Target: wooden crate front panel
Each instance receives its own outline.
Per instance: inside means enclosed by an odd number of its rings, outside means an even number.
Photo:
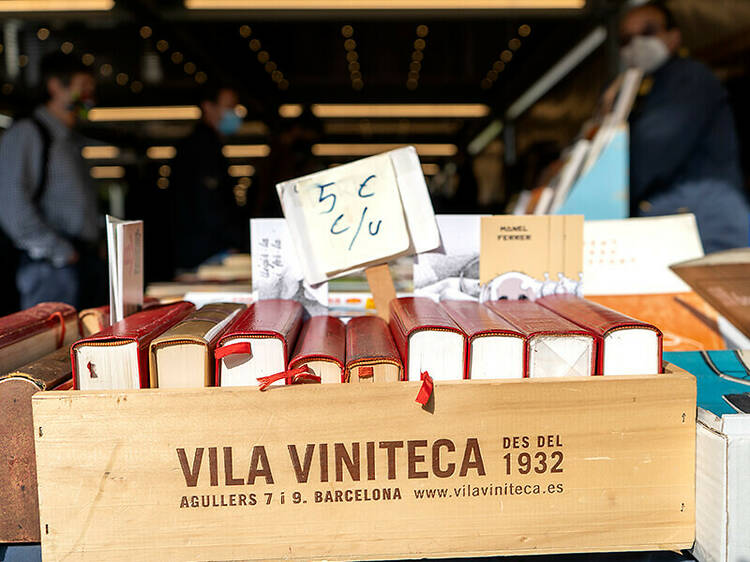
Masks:
[[[496,382],[473,381],[436,383],[433,402],[424,409],[414,402],[420,383],[279,387],[262,393],[254,388],[41,393],[33,398],[39,484],[42,547],[45,560],[111,560],[374,559],[475,555],[687,548],[693,544],[694,528],[695,380],[687,374],[657,376],[548,379]]]
[[[33,382],[22,378],[0,378],[0,543],[12,543],[39,542],[39,519],[37,495],[37,486],[31,397],[41,389]]]

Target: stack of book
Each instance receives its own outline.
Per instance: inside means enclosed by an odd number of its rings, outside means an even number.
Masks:
[[[332,316],[316,316],[305,320],[304,308],[297,301],[277,299],[262,300],[249,306],[235,303],[208,304],[198,309],[191,303],[182,301],[164,305],[154,304],[109,326],[107,306],[80,313],[87,335],[70,345],[78,335],[75,311],[62,305],[47,305],[0,319],[0,343],[7,372],[60,347],[60,357],[70,348],[70,368],[76,389],[183,388],[222,386],[284,385],[296,382],[349,383],[416,381],[426,372],[435,380],[474,380],[603,375],[647,375],[661,372],[662,334],[656,327],[569,294],[530,300],[501,300],[483,303],[467,301],[435,301],[422,297],[401,297],[390,303],[390,323],[376,317],[357,317],[346,323]],[[47,362],[58,365],[57,354]],[[304,372],[304,381],[293,379]],[[22,351],[34,349],[34,357]]]
[[[56,350],[68,346],[80,337],[77,312],[74,308],[64,303],[46,302],[16,313],[0,318],[0,375],[17,368]]]

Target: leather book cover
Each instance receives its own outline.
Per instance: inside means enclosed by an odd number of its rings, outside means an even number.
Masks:
[[[484,302],[484,305],[513,325],[518,331],[526,336],[528,342],[531,337],[547,335],[568,336],[576,335],[592,337],[594,341],[594,352],[591,357],[591,374],[597,373],[597,355],[596,350],[598,346],[597,335],[558,315],[546,308],[529,300],[523,299],[521,300],[500,300]],[[527,351],[526,369],[528,372],[528,353]]]
[[[525,335],[509,322],[495,313],[487,307],[475,301],[447,300],[440,303],[458,325],[467,334],[466,371],[465,378],[470,378],[469,373],[471,362],[472,343],[476,338],[496,335],[514,337],[525,340]],[[527,360],[524,356],[524,366]]]
[[[458,325],[441,305],[426,297],[400,297],[392,300],[390,304],[390,317],[389,326],[395,343],[402,358],[405,373],[408,373],[408,341],[413,334],[420,331],[447,331],[459,334],[465,338],[465,334]],[[465,348],[464,344],[464,366],[465,364]]]
[[[109,305],[102,305],[102,306],[85,309],[79,312],[79,319],[81,327],[81,336],[87,337],[100,331],[110,325],[110,309]],[[143,310],[160,304],[160,300],[150,297],[144,297]]]
[[[110,309],[109,305],[103,305],[98,307],[90,308],[82,310],[79,314],[79,319],[81,327],[81,333],[84,338],[99,332],[110,324]]]
[[[70,357],[70,346],[65,346],[57,350],[10,372],[0,377],[0,379],[9,378],[23,378],[28,380],[37,386],[41,390],[51,390],[58,387],[72,378],[72,367]]]
[[[40,542],[39,508],[37,490],[37,479],[32,408],[32,396],[42,390],[62,390],[71,380],[72,373],[68,345],[27,364],[4,376],[0,376],[0,543]]]
[[[71,361],[73,370],[74,388],[79,389],[78,381],[80,376],[77,371],[75,353],[79,347],[89,345],[102,345],[115,344],[119,342],[136,342],[138,349],[138,367],[140,384],[141,388],[149,388],[149,345],[157,337],[189,315],[195,308],[192,303],[181,301],[173,304],[149,308],[143,311],[135,313],[93,335],[75,342],[71,348]]]
[[[449,300],[441,302],[442,306],[465,333],[470,341],[477,337],[492,335],[506,335],[514,337],[524,338],[524,334],[509,322],[495,313],[487,307],[475,301]]]
[[[271,337],[277,338],[282,342],[285,364],[289,360],[289,350],[295,343],[302,326],[304,310],[301,304],[297,301],[284,299],[269,299],[258,301],[239,314],[230,324],[224,334],[219,340],[216,347],[218,348],[232,343],[232,340],[240,338]],[[221,374],[220,361],[217,361],[215,386],[221,386]]]
[[[306,321],[299,336],[295,350],[287,365],[290,370],[310,361],[324,361],[336,364],[341,372],[341,378],[343,383],[344,365],[346,357],[346,327],[340,319],[330,316],[314,316]]]
[[[44,302],[32,307],[0,318],[0,374],[16,368],[57,349],[69,345],[80,337],[77,312],[73,307],[64,303],[52,302]],[[46,332],[52,332],[54,337],[44,338]],[[31,338],[42,338],[31,343]],[[24,343],[28,343],[28,350],[25,347]]]
[[[350,382],[353,369],[365,366],[374,366],[385,363],[393,365],[398,369],[398,380],[403,380],[404,370],[400,355],[387,324],[382,318],[375,316],[353,317],[346,326],[346,360],[345,379]]]
[[[158,377],[155,353],[159,348],[186,343],[192,343],[201,345],[205,347],[205,362],[204,367],[206,375],[205,385],[210,386],[214,379],[214,372],[213,352],[219,339],[226,331],[235,317],[245,309],[247,305],[236,303],[211,303],[203,306],[153,340],[150,345],[150,361],[149,365],[151,386],[156,387],[158,383]]]
[[[535,302],[564,318],[582,327],[596,335],[597,359],[597,373],[601,373],[603,369],[603,339],[612,332],[616,330],[631,328],[647,329],[656,332],[658,339],[658,365],[662,365],[662,332],[653,325],[638,320],[599,304],[571,295],[555,295],[541,298]]]

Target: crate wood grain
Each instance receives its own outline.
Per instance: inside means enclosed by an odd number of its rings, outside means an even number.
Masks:
[[[51,354],[0,377],[0,543],[40,542],[36,468],[34,445],[34,431],[31,399],[34,394],[47,389],[68,387],[71,382],[69,347],[65,346]]]
[[[255,388],[165,389],[113,392],[47,392],[34,395],[33,402],[38,471],[42,546],[44,560],[167,560],[378,559],[689,548],[694,537],[695,379],[672,367],[670,373],[656,376],[437,382],[432,400],[424,408],[413,402],[420,383],[278,387],[262,393]]]
[[[34,454],[34,443],[31,399],[33,395],[41,390],[33,380],[19,378],[9,379],[0,379],[0,543],[40,542],[36,481],[36,468]]]

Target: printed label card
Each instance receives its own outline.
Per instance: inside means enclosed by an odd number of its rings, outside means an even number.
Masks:
[[[494,300],[502,297],[514,299],[524,297],[533,300],[542,296],[554,294],[581,294],[583,275],[583,215],[552,215],[530,216],[502,215],[481,218],[480,249],[479,267],[481,288],[480,300]]]

